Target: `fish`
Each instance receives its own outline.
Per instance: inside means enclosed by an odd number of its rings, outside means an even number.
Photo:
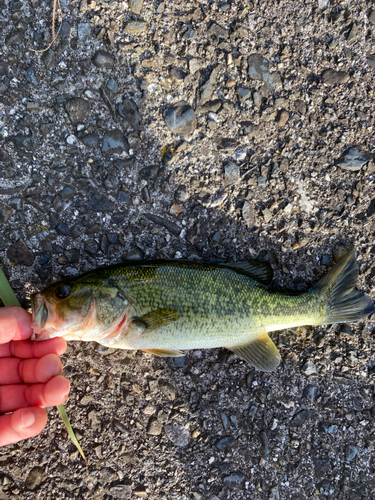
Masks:
[[[33,340],[38,341],[60,336],[68,340],[94,341],[106,347],[144,351],[156,355],[170,357],[182,356],[184,350],[225,347],[260,371],[271,372],[279,365],[281,359],[279,351],[269,336],[270,332],[306,325],[312,326],[357,321],[374,313],[375,307],[370,297],[356,288],[359,269],[354,249],[339,260],[308,292],[295,295],[273,291],[270,287],[274,273],[268,263],[257,260],[212,265],[181,260],[134,261],[97,269],[76,277],[67,278],[52,284],[42,291],[31,295]]]

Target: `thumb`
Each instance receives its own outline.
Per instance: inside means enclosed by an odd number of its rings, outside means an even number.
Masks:
[[[0,416],[0,446],[18,442],[19,441],[38,435],[44,428],[47,422],[47,415],[44,409],[37,407],[29,407],[16,410],[13,414],[11,414]]]

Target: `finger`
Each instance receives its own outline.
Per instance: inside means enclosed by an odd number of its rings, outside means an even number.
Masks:
[[[0,308],[0,344],[8,342],[13,339],[16,340],[21,340],[29,338],[32,334],[31,321],[31,314],[20,307],[14,306]]]
[[[68,396],[70,386],[69,381],[59,374],[44,384],[35,384],[27,385],[25,384],[0,386],[0,413],[5,413],[13,411],[19,408],[33,407],[38,406],[43,407],[52,406],[56,406],[64,403]]]
[[[10,357],[12,356],[20,358],[31,358],[35,357],[40,358],[45,355],[50,353],[54,354],[61,355],[65,352],[67,345],[66,340],[60,337],[55,338],[43,341],[34,342],[26,340],[20,341],[11,341],[6,344],[0,345],[0,358],[5,357]]]
[[[19,409],[12,414],[0,416],[0,446],[11,444],[37,435],[43,430],[47,422],[47,413],[41,408],[22,408],[24,409]]]
[[[60,358],[55,354],[49,354],[41,358],[32,358],[23,360],[19,358],[3,358],[0,364],[0,385],[7,385],[25,383],[30,384],[39,382],[44,383],[53,377],[62,373],[63,367]]]

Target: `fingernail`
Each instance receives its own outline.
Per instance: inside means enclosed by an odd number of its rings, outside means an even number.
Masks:
[[[34,424],[35,420],[35,416],[32,412],[28,411],[23,411],[21,417],[21,429],[24,429],[30,427]]]

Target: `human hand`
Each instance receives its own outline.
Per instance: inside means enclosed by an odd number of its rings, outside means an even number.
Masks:
[[[62,338],[54,338],[49,340],[34,342],[27,340],[32,335],[31,322],[31,315],[21,307],[0,307],[0,446],[9,444],[38,435],[43,429],[47,422],[47,414],[43,407],[60,405],[66,400],[69,392],[69,382],[61,375],[63,367],[59,357],[66,351],[66,341]]]

